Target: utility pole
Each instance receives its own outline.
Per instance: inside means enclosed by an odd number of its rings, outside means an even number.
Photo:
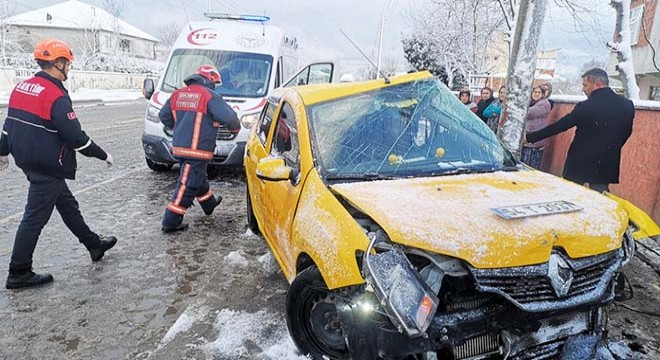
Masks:
[[[208,13],[211,13],[212,11],[212,0],[208,0]]]
[[[515,156],[519,158],[521,154],[526,118],[531,96],[531,91],[534,79],[536,65],[538,45],[548,0],[521,0],[517,16],[515,31],[512,42],[507,78],[506,103],[505,110],[502,115],[506,120],[498,135],[504,146]]]
[[[376,79],[380,79],[381,61],[382,46],[383,36],[385,18],[384,15],[381,15],[381,21],[379,35],[379,45],[377,61],[377,70]]]

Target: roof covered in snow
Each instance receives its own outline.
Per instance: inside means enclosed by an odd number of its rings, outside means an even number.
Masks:
[[[19,14],[8,19],[9,24],[20,26],[48,27],[55,28],[82,29],[98,29],[110,32],[118,32],[123,35],[158,42],[158,39],[136,27],[114,16],[101,8],[76,0],[69,0],[64,2]]]

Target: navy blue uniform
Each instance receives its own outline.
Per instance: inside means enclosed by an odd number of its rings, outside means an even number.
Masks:
[[[221,125],[237,133],[240,129],[240,123],[235,113],[217,92],[213,91],[214,84],[202,76],[194,75],[186,79],[188,86],[174,92],[159,113],[160,120],[167,128],[173,128],[173,140],[172,153],[180,162],[180,176],[172,198],[167,207],[163,220],[163,228],[173,228],[179,225],[186,211],[196,198],[206,213],[210,213],[217,204],[210,188],[206,173],[206,168],[214,153],[218,129]]]
[[[108,155],[82,131],[81,126],[74,111],[67,91],[61,82],[44,72],[39,72],[32,78],[17,84],[10,97],[7,115],[0,138],[0,156],[12,155],[18,167],[22,169],[30,183],[27,205],[16,235],[10,266],[10,272],[22,272],[31,270],[32,256],[40,233],[56,207],[66,225],[88,249],[99,247],[100,237],[89,229],[81,215],[76,200],[68,188],[65,179],[74,179],[76,170],[76,151],[88,156],[106,160]]]

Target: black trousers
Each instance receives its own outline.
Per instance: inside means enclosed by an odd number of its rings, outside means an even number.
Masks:
[[[195,198],[205,211],[210,210],[214,207],[215,201],[207,176],[206,170],[208,163],[207,161],[189,160],[180,160],[180,175],[172,196],[171,200],[167,206],[162,222],[162,227],[177,227],[182,221],[186,211],[193,203]]]
[[[99,246],[101,237],[89,229],[80,212],[78,203],[63,179],[32,172],[25,172],[30,183],[27,203],[22,220],[17,230],[10,265],[10,272],[21,272],[30,271],[32,267],[32,257],[40,234],[44,226],[48,223],[54,208],[58,210],[64,223],[87,249]]]

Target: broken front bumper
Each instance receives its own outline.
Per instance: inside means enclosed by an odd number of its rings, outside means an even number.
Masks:
[[[344,308],[340,315],[353,359],[372,359],[376,356],[395,358],[432,351],[457,359],[490,359],[491,357],[520,360],[535,359],[554,359],[561,356],[565,347],[565,343],[577,337],[586,337],[601,340],[604,322],[602,309],[597,307],[576,308],[572,312],[556,313],[531,313],[506,305],[495,305],[471,310],[437,314],[423,337],[411,338],[401,333],[385,318],[379,318],[376,313],[372,319],[365,319],[365,315],[358,309]]]

